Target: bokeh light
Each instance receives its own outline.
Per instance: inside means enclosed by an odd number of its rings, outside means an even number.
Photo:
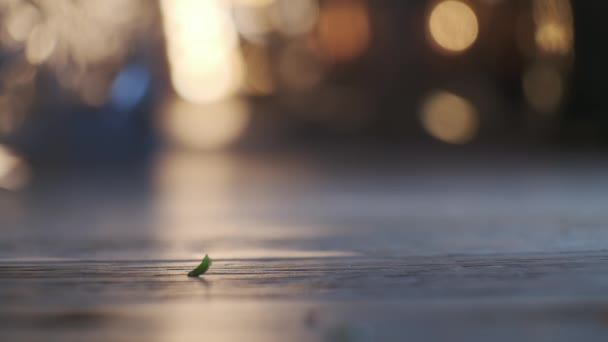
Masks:
[[[359,56],[368,48],[371,37],[369,16],[366,4],[361,0],[355,0],[351,1],[343,0],[333,0],[325,3],[322,7],[318,22],[317,33],[318,43],[324,55],[332,60],[341,61],[351,60]]]
[[[276,0],[273,8],[273,12],[271,17],[277,30],[282,34],[289,37],[301,35],[309,33],[316,23],[319,12],[319,6],[316,0]]]
[[[428,20],[428,29],[433,40],[439,47],[450,52],[461,52],[466,50],[472,46],[477,39],[479,29],[477,16],[470,6],[460,1],[449,0],[438,3],[432,10]]]
[[[236,30],[229,14],[229,10],[221,0],[163,0],[161,4],[163,15],[172,83],[177,93],[187,100],[198,103],[208,103],[224,99],[236,93],[243,83],[243,70],[242,61],[238,48],[238,42]]]
[[[574,35],[572,11],[569,0],[535,0],[533,3],[533,16],[536,27],[535,40],[538,48],[543,52],[557,54],[566,54],[572,51]]]
[[[257,44],[265,44],[269,35],[277,33],[285,37],[291,37],[304,35],[310,32],[317,20],[319,10],[318,5],[316,0],[233,0],[233,16],[235,24],[241,36],[248,41]]]
[[[421,109],[421,121],[426,131],[435,138],[444,142],[452,144],[464,144],[471,141],[477,133],[479,125],[479,120],[478,113],[474,106],[468,101],[461,97],[451,93],[442,91],[431,95],[425,101]]]
[[[12,191],[16,191],[21,189],[29,183],[30,176],[30,172],[29,168],[25,162],[20,156],[10,149],[0,144],[0,189]]]
[[[165,134],[174,142],[185,147],[204,150],[217,150],[228,146],[238,140],[247,128],[249,121],[249,112],[246,103],[236,99],[221,101],[203,105],[192,103],[179,99],[173,99],[166,104],[162,110],[160,118],[160,125]]]
[[[123,68],[113,81],[111,88],[110,101],[113,107],[123,112],[130,111],[143,101],[151,86],[151,76],[149,70],[142,65],[138,64],[132,64]]]
[[[60,0],[50,1],[32,0],[30,1],[13,1],[6,14],[5,29],[14,41],[25,42],[25,49],[27,60],[34,64],[46,62],[59,67],[65,64],[74,64],[82,67],[107,61],[119,59],[127,53],[129,39],[132,35],[144,22],[145,15],[148,11],[146,6],[142,6],[142,1],[126,1],[117,0],[95,1],[82,1]]]
[[[155,11],[146,0],[123,1],[119,0],[90,1],[76,0],[56,0],[52,1],[38,0],[13,0],[0,2],[0,26],[2,50],[11,50],[14,54],[11,59],[30,64],[34,70],[49,71],[63,88],[68,91],[61,94],[72,100],[80,100],[88,105],[99,106],[105,103],[112,76],[133,51],[130,47],[139,33],[148,27]],[[36,99],[20,90],[12,97],[21,98],[28,97],[28,101]],[[35,81],[31,81],[31,88],[35,89]]]
[[[562,78],[558,71],[554,68],[548,65],[535,65],[528,69],[523,76],[523,89],[527,100],[534,109],[542,113],[548,113],[555,112],[559,107],[562,101],[564,89]]]
[[[39,24],[33,29],[29,35],[26,46],[26,59],[33,64],[41,64],[47,61],[52,55],[56,47],[57,43],[56,37],[50,27],[43,24]]]
[[[40,20],[40,14],[34,6],[30,4],[24,4],[15,8],[14,8],[11,14],[7,18],[5,24],[5,29],[12,40],[19,42],[24,42],[28,37],[30,33]]]

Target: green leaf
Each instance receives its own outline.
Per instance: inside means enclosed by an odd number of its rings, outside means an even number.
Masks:
[[[188,273],[188,277],[197,277],[205,273],[210,267],[212,262],[208,255],[206,255],[200,264],[200,265],[190,272]]]

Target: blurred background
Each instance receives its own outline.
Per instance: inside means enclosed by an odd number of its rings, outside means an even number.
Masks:
[[[246,305],[247,314],[235,315],[246,298],[349,299],[401,299],[413,318],[426,320],[429,332],[454,339],[443,326],[460,328],[467,310],[432,316],[459,301],[483,309],[466,324],[477,333],[480,326],[495,330],[496,341],[509,340],[528,327],[534,339],[575,340],[566,330],[579,324],[588,341],[594,323],[606,327],[608,160],[608,91],[607,1],[578,0],[0,0],[0,272],[1,331],[31,329],[21,318],[52,307],[62,315],[38,315],[40,340],[49,340],[45,330],[59,331],[69,323],[102,329],[124,322],[158,340],[164,328],[182,336],[185,321],[198,339],[203,321],[205,330],[222,329],[254,341],[242,328],[269,329],[265,319],[282,318],[273,325],[293,339],[296,328],[282,322],[304,312],[291,302]],[[422,332],[416,322],[404,326],[400,314],[381,303],[376,306],[345,306],[337,308],[368,323],[390,318],[395,331]],[[158,316],[145,322],[86,310],[111,303],[129,311],[134,301],[164,303],[141,311]],[[595,259],[565,254],[555,262],[534,257],[454,259],[450,256],[561,253],[596,253]],[[537,299],[553,296],[579,305],[543,320]],[[186,279],[185,274],[207,252],[216,262],[206,280]],[[172,309],[165,301],[182,298],[197,311]],[[547,325],[549,319],[573,313],[574,320]],[[105,264],[106,260],[136,260],[138,264]],[[378,324],[379,332],[391,333],[390,325]],[[490,306],[502,314],[486,315]]]
[[[131,0],[1,0],[0,5],[0,189],[12,192],[30,188],[50,175],[77,176],[132,172],[146,181],[185,167],[192,156],[255,155],[315,156],[326,152],[393,151],[397,159],[413,155],[451,154],[466,151],[520,151],[573,148],[602,149],[608,137],[607,105],[605,97],[607,49],[601,41],[608,30],[603,22],[606,12],[601,2],[558,0],[449,0],[409,1],[387,0]]]

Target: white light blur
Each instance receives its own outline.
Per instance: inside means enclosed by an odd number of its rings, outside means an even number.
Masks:
[[[164,22],[164,27],[167,43],[167,52],[173,86],[176,92],[183,98],[196,103],[209,103],[227,98],[235,94],[240,88],[243,82],[243,63],[238,47],[238,36],[230,15],[229,9],[224,1],[216,0],[161,0],[161,6]]]

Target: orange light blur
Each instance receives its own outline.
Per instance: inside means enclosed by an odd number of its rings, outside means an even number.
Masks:
[[[334,0],[328,2],[323,6],[318,20],[317,37],[322,53],[330,59],[336,61],[344,61],[351,60],[358,57],[365,52],[369,45],[371,37],[371,31],[368,10],[364,1],[360,0]]]

